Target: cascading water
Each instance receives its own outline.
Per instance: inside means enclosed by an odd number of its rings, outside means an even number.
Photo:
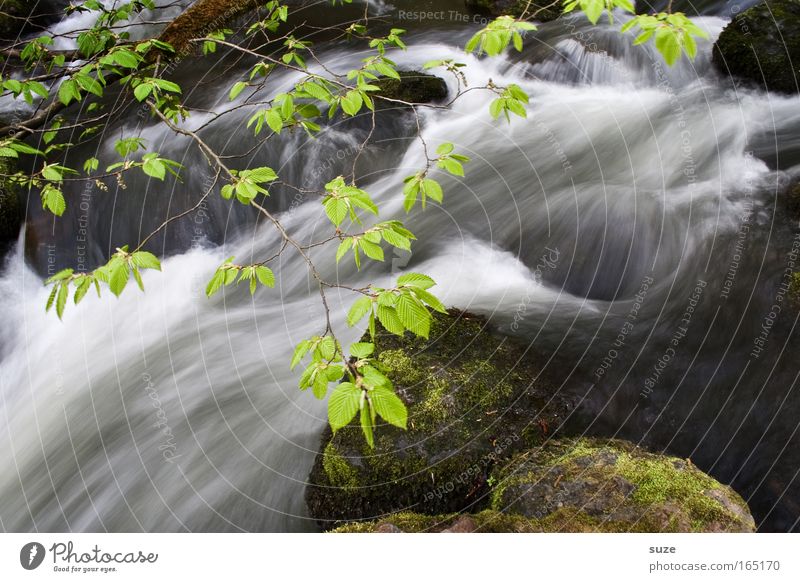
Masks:
[[[650,48],[630,46],[630,37],[571,18],[543,25],[521,56],[480,60],[457,51],[472,30],[426,30],[397,60],[403,68],[450,56],[464,62],[470,87],[492,79],[499,85],[518,82],[532,97],[531,117],[508,124],[490,121],[487,92],[470,92],[449,108],[424,111],[423,135],[429,146],[448,140],[472,158],[465,181],[442,177],[446,202],[413,212],[406,224],[419,237],[411,256],[401,255],[357,272],[346,260],[336,267],[331,248],[314,255],[325,277],[352,284],[390,281],[398,270],[411,269],[433,275],[443,302],[490,316],[495,326],[523,338],[549,359],[566,389],[584,397],[574,430],[619,435],[685,456],[744,494],[766,530],[796,527],[798,484],[796,367],[788,350],[794,327],[787,313],[771,329],[765,349],[753,358],[754,342],[775,301],[793,241],[790,227],[775,208],[775,193],[792,169],[762,161],[779,157],[767,138],[798,124],[797,98],[728,90],[709,68],[710,42],[701,43],[699,59],[667,69]],[[287,252],[275,266],[278,288],[250,295],[236,288],[208,301],[201,291],[221,259],[273,253],[280,241],[274,229],[214,198],[157,242],[172,253],[161,272],[145,276],[146,292],[89,300],[67,310],[63,324],[44,314],[43,276],[84,256],[89,269],[115,246],[144,235],[164,217],[195,204],[208,181],[201,157],[187,141],[139,117],[110,127],[96,149],[107,162],[120,135],[143,135],[155,149],[189,167],[185,182],[171,187],[135,178],[122,190],[100,193],[71,192],[73,210],[48,233],[34,212],[26,244],[36,269],[24,263],[22,248],[11,259],[1,280],[0,379],[0,524],[5,530],[212,531],[295,531],[315,528],[305,516],[303,489],[325,420],[324,405],[296,388],[297,375],[287,369],[293,345],[321,330],[322,306],[300,258]],[[384,218],[401,215],[401,180],[425,164],[409,113],[386,112],[359,169]],[[366,134],[363,124],[335,122],[314,142],[296,136],[253,154],[250,165],[268,164],[298,183],[315,187],[341,172]],[[319,203],[276,191],[272,203],[286,227],[304,241],[320,239],[329,228]],[[210,114],[187,122],[226,153],[242,153],[255,143],[245,125],[251,111],[242,107],[215,125]],[[217,113],[231,108],[226,93],[241,67],[218,80],[214,69],[195,81],[208,84],[195,98]],[[338,70],[357,65],[361,56],[333,46],[325,58]],[[343,292],[331,297],[334,323],[340,328],[352,297]],[[706,16],[696,22],[716,37],[726,21]],[[288,76],[274,81],[272,93],[293,83]]]

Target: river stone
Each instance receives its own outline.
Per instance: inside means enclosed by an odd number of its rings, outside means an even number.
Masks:
[[[798,93],[798,73],[800,65],[800,0],[769,0],[741,12],[723,30],[713,48],[712,60],[719,71],[746,83],[773,91],[788,93]]]
[[[381,88],[375,95],[387,98],[413,103],[431,103],[443,101],[447,98],[448,94],[447,86],[444,80],[433,75],[415,71],[397,71],[401,79],[395,79],[388,77],[381,77],[372,83]],[[394,107],[399,104],[378,99],[378,105],[384,107]]]
[[[485,319],[461,312],[435,316],[429,340],[407,336],[400,338],[379,329],[376,338],[376,356],[409,410],[408,431],[385,425],[377,427],[374,450],[368,447],[356,422],[332,435],[329,429],[323,433],[321,449],[310,474],[306,497],[310,514],[326,529],[348,521],[373,519],[402,509],[433,515],[479,509],[489,504],[487,479],[494,466],[515,453],[536,446],[560,426],[573,407],[573,400],[540,375],[541,366],[534,354],[527,353],[523,345],[489,331]]]
[[[465,0],[465,4],[467,9],[477,14],[494,17],[494,18],[505,15],[509,15],[518,18],[527,10],[527,15],[535,15],[531,20],[543,22],[551,21],[557,18],[563,13],[560,4],[552,5],[553,3],[546,0],[538,2],[530,2],[526,0]]]
[[[524,453],[494,474],[495,486],[492,495],[492,508],[500,512],[520,515],[534,520],[548,531],[730,532],[752,532],[756,527],[747,505],[737,493],[696,468],[690,461],[647,452],[626,441],[582,438],[551,441],[540,448]]]

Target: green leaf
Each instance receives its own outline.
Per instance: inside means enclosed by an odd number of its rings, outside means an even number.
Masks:
[[[267,111],[265,115],[266,123],[275,134],[280,134],[283,127],[283,119],[280,114],[277,110],[272,109]]]
[[[54,275],[47,279],[45,283],[49,285],[54,282],[60,281],[70,278],[74,272],[73,269],[68,268],[60,271]]]
[[[135,87],[134,91],[134,95],[137,100],[141,102],[145,100],[149,96],[153,89],[153,85],[146,83],[142,83]]]
[[[438,146],[437,151],[436,149],[437,154],[442,155],[446,155],[452,153],[454,150],[454,145],[448,142],[444,142]]]
[[[152,79],[152,82],[156,85],[162,90],[174,93],[181,93],[181,88],[176,84],[172,82],[162,79]]]
[[[332,223],[338,228],[347,216],[349,208],[347,202],[340,198],[329,197],[324,203],[324,206],[326,214]]]
[[[77,306],[84,297],[90,288],[92,281],[91,277],[86,276],[76,285],[76,289],[74,295],[74,302]]]
[[[376,261],[384,262],[384,253],[382,248],[377,244],[372,243],[365,239],[359,240],[359,247],[364,253],[368,257]]]
[[[103,87],[96,79],[85,74],[77,74],[75,79],[82,89],[99,97],[103,97]]]
[[[397,279],[397,286],[403,286],[407,285],[421,288],[422,289],[428,289],[436,284],[433,279],[426,275],[415,273],[406,273]]]
[[[605,4],[603,0],[587,0],[582,3],[582,7],[587,17],[593,25],[597,23],[605,7]]]
[[[119,50],[114,52],[110,55],[115,63],[125,68],[134,69],[138,67],[140,60],[135,53],[127,50]]]
[[[159,158],[151,158],[144,161],[142,167],[143,172],[149,176],[160,180],[164,180],[166,173],[166,166]]]
[[[368,357],[373,354],[375,348],[374,344],[365,342],[360,342],[350,345],[350,355],[358,359],[363,359]]]
[[[406,407],[402,400],[391,389],[381,386],[375,388],[369,393],[369,397],[375,410],[384,420],[393,425],[403,429],[407,429],[407,422],[408,412]]]
[[[58,216],[62,216],[66,208],[66,203],[63,194],[60,190],[49,185],[46,185],[42,192],[42,198],[43,208]]]
[[[359,409],[362,391],[353,384],[349,382],[343,382],[337,386],[330,396],[328,404],[328,417],[331,428],[334,432],[348,425],[354,418]]]
[[[61,84],[58,91],[59,100],[65,105],[69,105],[74,100],[79,101],[81,97],[77,82],[71,79],[68,79]]]
[[[67,283],[65,282],[60,284],[58,294],[56,300],[56,311],[57,315],[60,320],[63,316],[64,311],[68,297],[68,292],[69,288]]]
[[[255,270],[255,274],[261,284],[266,287],[273,288],[275,285],[275,277],[273,271],[267,267],[263,266],[258,266]]]
[[[336,355],[336,342],[331,336],[327,336],[322,338],[317,347],[321,356],[325,360],[330,361],[334,359]]]
[[[112,266],[112,262],[109,263],[110,269],[110,274],[108,284],[111,291],[114,295],[118,296],[122,293],[128,282],[130,274],[130,270],[128,265],[125,261],[119,260]]]
[[[403,294],[397,299],[396,312],[398,317],[403,326],[416,335],[428,339],[431,321],[431,316],[425,307],[415,299],[408,294]]]
[[[349,238],[344,238],[346,239],[342,240],[337,249],[336,258],[337,263],[345,256],[347,252],[352,246],[353,239]]]
[[[290,366],[291,370],[295,368],[305,356],[311,348],[312,342],[308,340],[304,340],[296,346],[294,351]]]
[[[261,167],[246,171],[246,177],[253,181],[253,182],[260,183],[270,182],[276,180],[278,177],[275,171],[268,167]]]
[[[445,306],[432,294],[424,290],[419,288],[415,288],[413,292],[416,296],[431,308],[440,313],[447,313]]]
[[[89,174],[97,170],[99,166],[99,160],[93,157],[86,160],[84,164],[84,169],[85,173]]]
[[[373,303],[372,298],[367,296],[363,296],[356,300],[351,307],[347,316],[347,322],[348,326],[352,327],[359,321],[369,312],[371,311]]]
[[[321,400],[325,398],[328,388],[328,378],[324,370],[318,368],[312,384],[312,390],[315,397]]]
[[[144,286],[143,282],[141,278],[141,275],[138,269],[134,267],[131,270],[132,273],[135,281],[136,281],[137,285],[141,291],[144,291]]]
[[[58,294],[59,286],[54,286],[49,295],[46,305],[46,312],[49,312],[53,305],[54,305],[57,294]]]
[[[405,330],[404,326],[397,314],[394,308],[379,305],[377,312],[378,319],[386,330],[393,334],[402,336]]]
[[[247,86],[247,83],[243,82],[236,82],[230,91],[229,98],[232,102]]]
[[[454,175],[462,177],[464,176],[464,172],[462,164],[455,160],[451,158],[445,158],[439,161],[438,165],[443,169]]]
[[[161,271],[161,265],[159,259],[152,253],[144,251],[136,251],[131,256],[131,261],[138,269],[151,269]]]
[[[443,202],[443,191],[440,184],[436,181],[432,179],[425,179],[422,183],[421,187],[425,191],[425,195],[438,203]],[[461,165],[456,162],[452,162],[459,165],[459,169]],[[463,169],[460,174],[463,175]]]
[[[371,417],[369,412],[367,406],[362,406],[360,416],[360,422],[362,429],[363,433],[368,444],[372,448],[374,448],[373,426]]]

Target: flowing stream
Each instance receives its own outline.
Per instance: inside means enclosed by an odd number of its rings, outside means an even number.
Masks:
[[[800,516],[797,367],[797,314],[780,301],[784,270],[800,243],[775,194],[798,172],[799,99],[733,89],[710,67],[710,41],[700,42],[698,59],[667,68],[651,47],[633,47],[616,25],[593,28],[577,17],[544,24],[522,54],[485,60],[465,55],[458,49],[480,25],[453,21],[421,22],[407,52],[394,56],[404,69],[451,56],[465,63],[468,85],[519,83],[531,96],[530,118],[494,123],[488,113],[491,94],[470,91],[448,109],[423,109],[422,135],[430,148],[449,140],[472,159],[464,179],[443,177],[445,204],[412,211],[406,224],[418,237],[411,254],[399,253],[358,272],[348,259],[336,266],[331,248],[313,254],[325,277],[352,285],[388,282],[405,269],[429,273],[444,303],[487,315],[494,326],[531,344],[566,389],[582,399],[570,430],[622,437],[685,457],[739,491],[749,502],[763,530],[795,530]],[[105,163],[114,159],[113,144],[122,136],[142,135],[157,151],[188,166],[184,182],[156,182],[135,176],[106,190],[82,186],[69,193],[66,217],[53,222],[31,203],[27,230],[0,279],[0,527],[8,531],[314,531],[304,509],[303,489],[325,422],[325,405],[299,390],[288,364],[294,344],[322,330],[322,305],[300,257],[287,251],[274,266],[278,283],[274,290],[230,289],[210,300],[202,292],[214,269],[227,257],[269,256],[281,243],[274,228],[216,195],[153,242],[153,248],[169,253],[162,272],[145,275],[146,294],[130,289],[120,297],[87,298],[79,307],[69,306],[62,323],[44,312],[43,278],[66,266],[91,269],[119,244],[134,242],[168,216],[193,206],[214,180],[193,144],[138,114],[133,108],[89,146],[69,152],[67,163],[96,154]],[[368,120],[333,120],[316,141],[295,134],[248,154],[242,165],[270,165],[289,181],[314,188],[347,169],[369,129]],[[215,123],[213,115],[232,108],[226,93],[248,67],[223,56],[215,67],[189,60],[174,72],[194,106],[210,110],[186,122],[226,154],[243,154],[256,143],[246,124],[253,109],[241,106]],[[386,110],[357,170],[385,218],[402,216],[401,180],[425,165],[412,114]],[[326,237],[330,227],[318,202],[276,189],[269,203],[290,231],[306,243]],[[357,66],[363,55],[336,44],[322,45],[326,62],[338,71]],[[344,291],[331,294],[333,321],[341,331],[352,296]],[[715,39],[728,20],[707,14],[694,20]],[[265,95],[288,89],[298,78],[288,75],[272,79]],[[362,330],[347,330],[342,337],[352,342]],[[386,3],[381,10],[390,19],[398,10]]]

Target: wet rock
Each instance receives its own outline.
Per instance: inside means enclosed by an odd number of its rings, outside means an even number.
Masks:
[[[731,23],[725,27],[714,46],[712,60],[718,70],[725,75],[732,75],[737,82],[742,82],[768,90],[786,93],[797,93],[800,56],[800,0],[769,0],[748,9],[735,16]]]
[[[1,176],[0,179],[0,257],[16,242],[21,228],[22,218],[22,214],[17,193],[14,189],[10,188],[6,182]],[[8,160],[4,158],[0,158],[0,174],[8,174],[10,171]]]
[[[545,22],[558,18],[562,13],[561,3],[554,4],[545,0],[537,2],[529,2],[525,0],[464,0],[467,9],[477,14],[493,17],[508,15],[518,18],[524,13],[528,15],[530,20]]]
[[[456,519],[456,520],[451,526],[444,530],[442,530],[442,533],[473,533],[479,528],[474,518],[467,515],[462,515]]]
[[[407,432],[387,425],[378,427],[373,450],[366,445],[360,428],[354,424],[333,434],[326,430],[321,449],[309,478],[306,498],[311,515],[327,529],[348,521],[367,520],[403,510],[434,515],[479,510],[489,504],[487,478],[497,463],[539,444],[560,425],[574,406],[571,398],[539,374],[542,368],[536,357],[511,339],[491,333],[484,318],[454,312],[435,317],[429,340],[409,337],[400,338],[379,330],[376,339],[376,355],[410,411]]]
[[[790,219],[797,221],[800,220],[800,179],[795,179],[788,187],[783,197],[785,201],[786,208]]]
[[[448,95],[447,85],[443,79],[426,73],[411,71],[399,71],[400,80],[387,77],[382,77],[373,83],[381,88],[376,94],[382,97],[412,103],[433,103],[445,100]],[[399,105],[390,101],[378,99],[378,105],[384,107],[395,107]]]
[[[494,474],[497,484],[493,494],[492,508],[497,511],[519,515],[535,520],[545,531],[744,532],[754,531],[755,523],[746,504],[731,488],[721,484],[687,461],[646,452],[625,441],[589,439],[565,439],[547,443],[542,447],[525,453]]]
[[[375,533],[403,533],[403,531],[392,523],[384,522],[376,526],[374,530]]]
[[[495,471],[492,508],[473,514],[450,514],[434,516],[402,511],[390,517],[393,526],[405,532],[477,532],[481,533],[588,532],[752,532],[756,527],[746,503],[732,489],[719,483],[686,461],[667,456],[648,453],[625,441],[581,438],[556,440],[522,454]],[[380,531],[386,522],[372,521],[347,524],[333,531],[366,533]]]

